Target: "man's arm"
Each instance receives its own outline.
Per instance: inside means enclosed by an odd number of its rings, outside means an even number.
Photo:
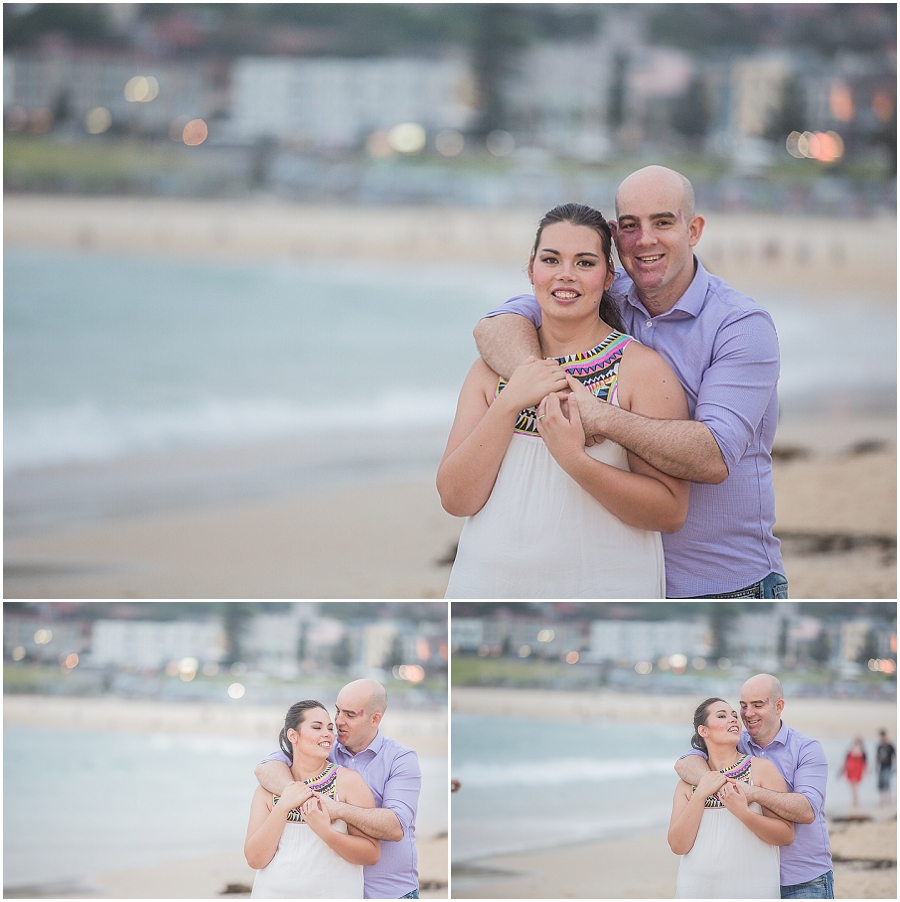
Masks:
[[[656,419],[631,412],[597,399],[585,387],[582,392],[575,388],[579,409],[586,435],[601,435],[624,447],[659,471],[675,478],[703,483],[720,484],[728,475],[728,469],[716,439],[705,424],[692,420]]]
[[[542,354],[536,328],[540,321],[540,312],[533,297],[523,296],[512,301],[523,300],[531,302],[537,310],[537,322],[524,314],[530,310],[530,305],[523,305],[520,312],[518,308],[502,315],[490,316],[481,319],[476,325],[473,331],[479,353],[492,370],[508,380],[516,368],[531,355],[541,360]]]
[[[395,842],[401,840],[405,834],[399,819],[393,811],[387,808],[362,808],[343,802],[333,801],[330,797],[315,793],[327,810],[332,821],[342,820],[374,839]]]
[[[815,818],[813,808],[806,796],[798,792],[779,792],[756,786],[751,786],[742,784],[741,788],[745,793],[749,802],[757,802],[778,816],[793,823],[810,824]]]
[[[266,760],[257,765],[253,772],[262,787],[273,794],[280,796],[287,785],[294,781],[289,767],[280,760]]]
[[[699,750],[692,750],[680,758],[676,762],[674,767],[679,777],[685,782],[693,786],[697,786],[704,775],[710,772],[707,757]]]

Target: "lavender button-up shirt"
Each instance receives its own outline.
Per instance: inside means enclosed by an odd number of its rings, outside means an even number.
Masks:
[[[682,529],[662,536],[666,567],[667,597],[677,598],[727,593],[749,586],[773,572],[784,574],[779,541],[773,534],[775,507],[771,454],[778,414],[777,385],[780,368],[779,348],[773,320],[762,307],[705,270],[695,257],[696,271],[691,285],[671,310],[652,318],[638,298],[633,281],[618,268],[612,289],[628,333],[662,355],[684,386],[691,417],[707,426],[717,441],[730,475],[719,485],[691,483],[689,513]],[[540,327],[541,312],[533,295],[519,295],[487,314],[519,313]]]
[[[381,841],[381,858],[376,865],[364,867],[365,898],[386,899],[398,899],[418,888],[417,853],[415,838],[415,823],[421,783],[421,773],[416,752],[379,733],[369,746],[354,756],[340,743],[335,742],[329,757],[334,763],[351,768],[361,775],[373,793],[377,807],[390,809],[397,817],[403,830],[403,838],[397,842]],[[265,760],[279,760],[289,765],[290,761],[282,751],[271,753]],[[302,875],[298,875],[298,898],[302,898]]]
[[[802,794],[807,798],[814,812],[814,821],[809,824],[795,824],[794,841],[789,845],[780,848],[781,886],[789,886],[805,883],[823,875],[832,869],[830,846],[824,812],[828,765],[824,750],[818,741],[782,724],[774,740],[764,747],[757,746],[744,730],[738,745],[739,752],[770,760],[778,768],[787,783],[788,791]],[[687,754],[704,755],[698,749]]]

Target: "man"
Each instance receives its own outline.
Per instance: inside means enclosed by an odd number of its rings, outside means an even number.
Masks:
[[[348,767],[360,773],[373,793],[377,807],[372,809],[358,808],[316,793],[333,821],[340,819],[382,842],[380,859],[377,864],[364,867],[365,898],[419,898],[415,822],[421,782],[421,773],[416,753],[381,734],[378,728],[387,707],[387,695],[383,686],[374,680],[362,679],[347,684],[337,696],[335,721],[337,740],[329,756],[335,764]],[[281,751],[272,754],[256,767],[255,775],[265,789],[279,795],[292,779],[287,756]],[[302,899],[303,887],[298,884],[297,897]]]
[[[778,541],[771,533],[775,518],[771,456],[778,411],[776,387],[780,364],[777,336],[770,315],[751,300],[705,270],[693,253],[706,221],[695,213],[693,188],[687,178],[665,167],[649,166],[624,179],[616,194],[617,222],[610,223],[624,271],[618,270],[612,287],[628,333],[659,352],[672,367],[685,389],[692,420],[661,420],[641,416],[600,401],[587,391],[574,387],[588,442],[596,434],[620,444],[662,472],[692,482],[688,518],[680,531],[663,535],[668,597],[787,598],[787,585]],[[480,321],[474,332],[480,353],[490,367],[506,378],[529,355],[541,356],[535,330],[540,324],[540,311],[532,295],[515,297]]]
[[[780,849],[781,879],[781,898],[834,898],[832,863],[824,810],[827,775],[827,761],[820,742],[783,725],[781,714],[785,705],[781,683],[775,676],[760,674],[748,680],[742,687],[740,705],[744,729],[737,749],[742,753],[768,759],[778,767],[788,785],[789,792],[781,793],[750,785],[740,784],[749,802],[756,802],[795,824],[794,842]],[[684,781],[696,786],[708,767],[702,752],[694,749],[676,762],[675,771]]]
[[[896,753],[895,747],[889,742],[886,730],[881,730],[879,743],[876,750],[877,778],[880,800],[880,804],[889,804],[891,800],[891,775],[893,770]]]

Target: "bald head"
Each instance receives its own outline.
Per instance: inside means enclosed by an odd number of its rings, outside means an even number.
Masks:
[[[775,676],[768,674],[759,674],[747,680],[742,688],[742,697],[749,696],[767,697],[776,702],[784,699],[782,684]]]
[[[740,704],[742,720],[752,740],[760,747],[765,747],[776,737],[782,725],[781,716],[784,706],[783,690],[780,680],[769,674],[761,674],[748,679],[742,687]]]
[[[686,177],[674,170],[658,165],[651,165],[638,170],[624,179],[617,190],[615,200],[617,218],[628,212],[628,200],[637,193],[643,197],[648,195],[667,199],[674,196],[678,198],[680,210],[685,220],[689,220],[695,216],[695,196],[692,184]]]
[[[387,706],[387,694],[383,685],[373,679],[360,679],[348,683],[341,691],[340,696],[353,699],[356,705],[368,715],[377,713],[383,715]]]

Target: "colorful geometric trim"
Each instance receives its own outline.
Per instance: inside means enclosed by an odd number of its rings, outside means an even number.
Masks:
[[[318,776],[302,781],[316,792],[328,796],[333,800],[335,799],[337,775],[339,768],[330,761],[324,771]],[[298,808],[292,808],[287,817],[287,822],[303,823],[303,816]],[[273,795],[273,805],[278,804],[279,796]]]
[[[733,765],[719,772],[737,781],[752,785],[751,774],[752,756],[748,755],[744,755]],[[723,804],[715,794],[706,798],[704,804],[704,808],[710,809],[715,808],[724,808]],[[696,790],[696,785],[692,789],[692,795]]]
[[[623,351],[633,338],[614,329],[597,347],[585,352],[556,358],[560,365],[586,386],[599,400],[612,403],[616,397],[619,365]],[[537,405],[520,411],[514,430],[519,434],[538,435],[536,415]],[[507,380],[499,379],[495,394],[496,398],[507,384]]]

